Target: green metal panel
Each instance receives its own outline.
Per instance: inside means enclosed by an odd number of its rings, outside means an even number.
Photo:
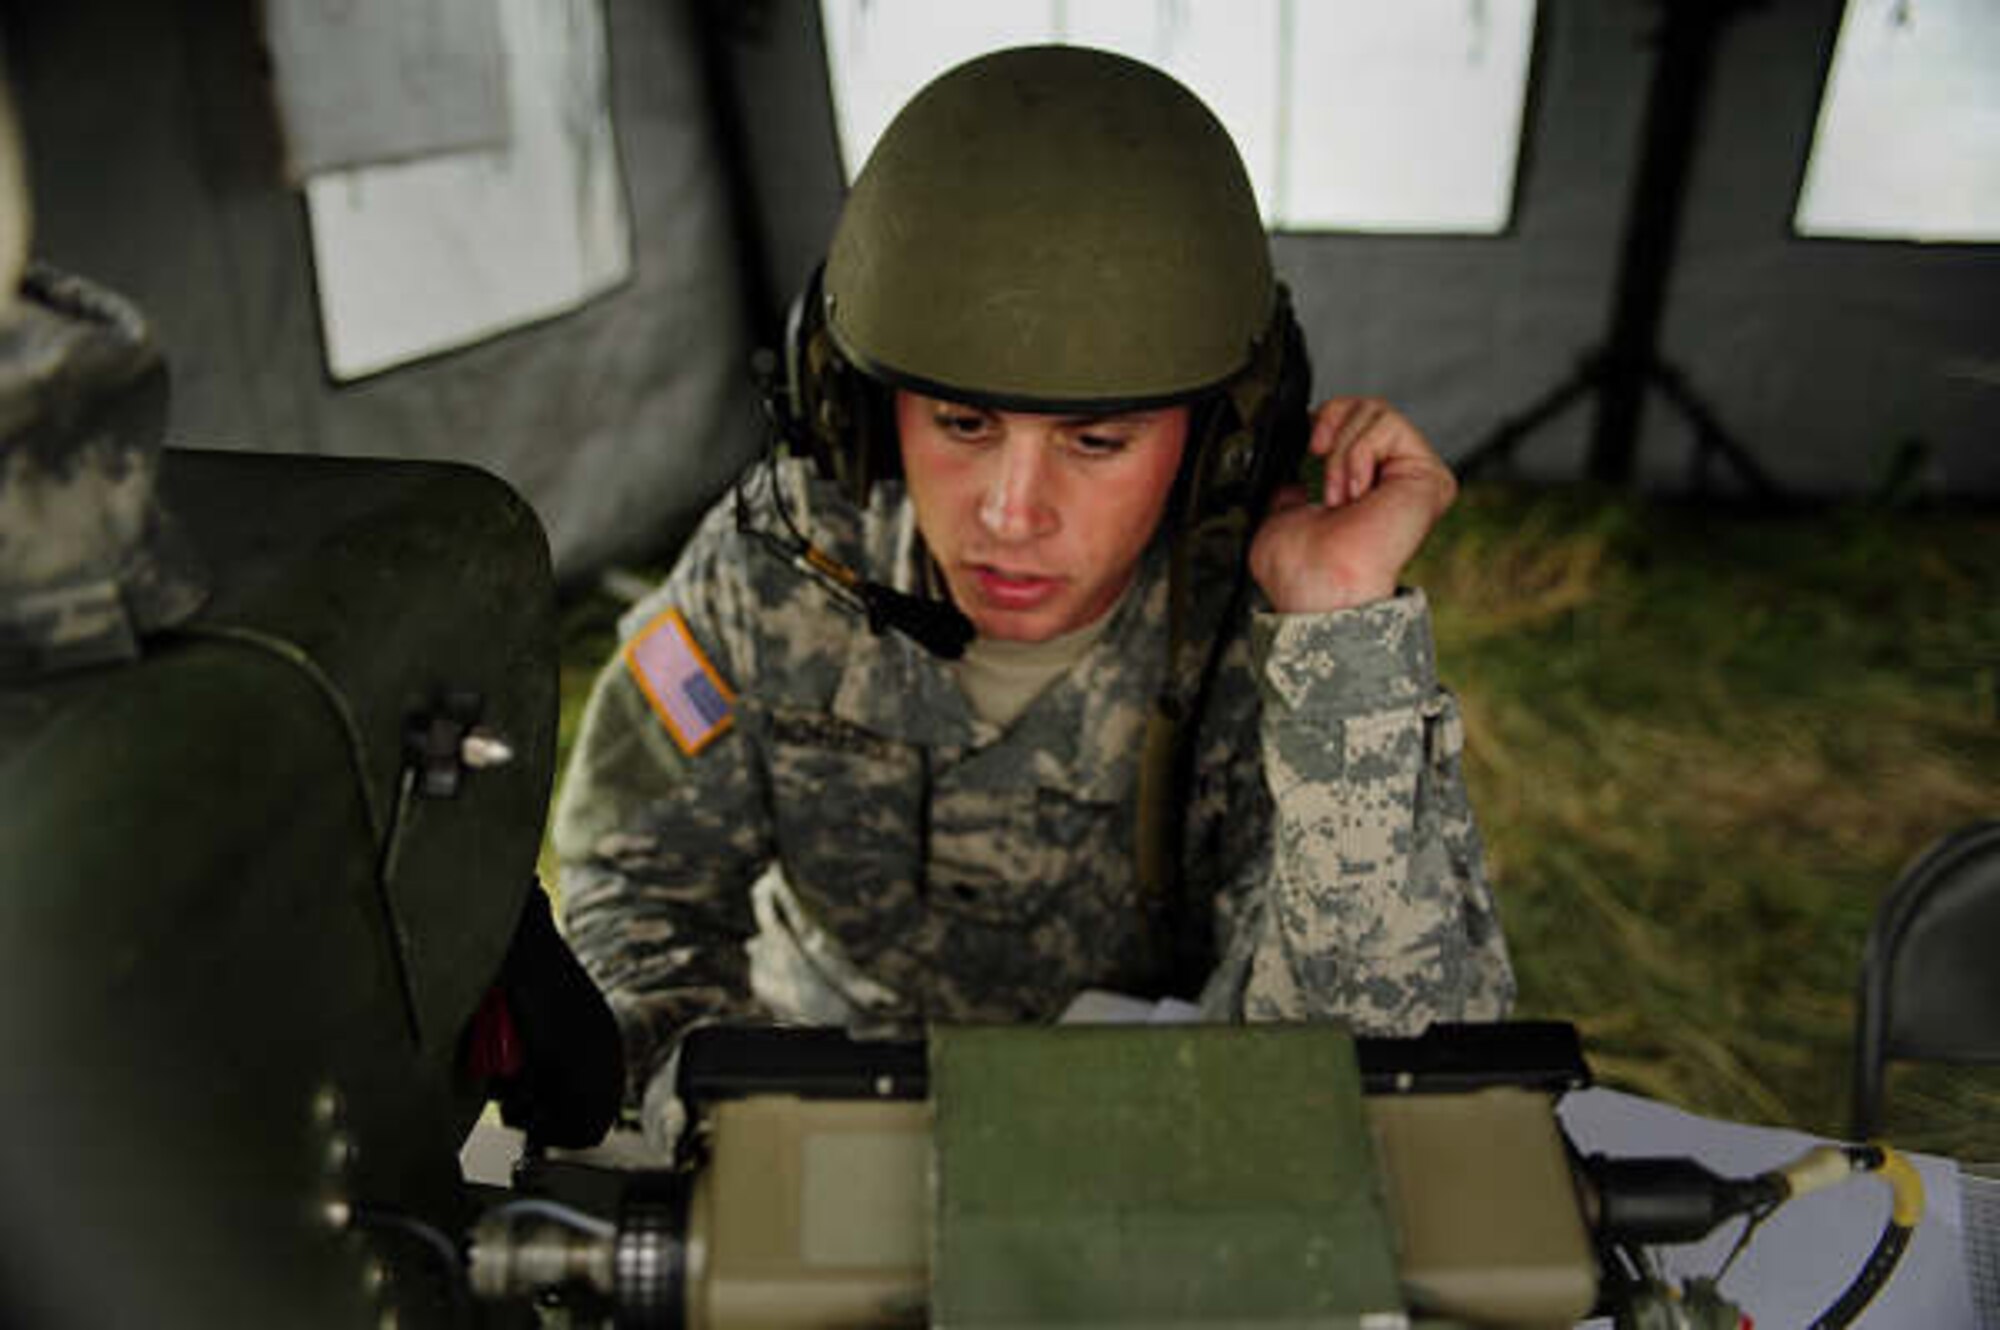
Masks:
[[[1350,1039],[1337,1026],[941,1029],[930,1036],[931,1084],[936,1123],[932,1315],[939,1327],[1138,1325],[1360,1326],[1401,1323],[1400,1287]]]
[[[553,757],[556,682],[552,589],[545,543],[530,511],[500,482],[464,466],[170,453],[164,488],[215,580],[214,596],[191,624],[145,640],[138,662],[59,675],[0,692],[0,1096],[0,1186],[12,1217],[0,1221],[0,1317],[38,1325],[372,1324],[363,1255],[386,1260],[404,1324],[448,1323],[430,1255],[408,1236],[339,1234],[324,1221],[329,1199],[388,1207],[449,1229],[464,1216],[455,1153],[481,1097],[458,1069],[458,1035],[495,974],[531,883]],[[480,693],[486,718],[516,749],[512,764],[469,774],[456,797],[411,803],[389,894],[405,945],[386,927],[376,869],[399,782],[405,720],[451,688]],[[399,956],[406,959],[424,1038],[414,1041],[404,1006]]]

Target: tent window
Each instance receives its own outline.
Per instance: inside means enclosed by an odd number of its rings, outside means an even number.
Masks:
[[[1009,45],[1061,41],[1116,51],[1167,69],[1201,96],[1227,125],[1242,153],[1266,220],[1274,229],[1482,235],[1503,232],[1510,219],[1535,16],[1535,0],[1263,0],[1016,0],[1012,3],[939,5],[929,0],[824,0],[821,7],[840,144],[850,181],[894,112],[931,77],[977,54]]]
[[[1978,242],[2000,241],[2000,7],[1987,0],[1848,0],[1825,87],[1794,220],[1796,231],[1810,237]]]

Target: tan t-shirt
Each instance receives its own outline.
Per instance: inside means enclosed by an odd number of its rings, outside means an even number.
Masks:
[[[1048,685],[1079,662],[1101,638],[1124,598],[1123,594],[1107,611],[1088,625],[1043,642],[1034,643],[975,638],[952,668],[960,687],[977,716],[1004,729],[1016,719]]]

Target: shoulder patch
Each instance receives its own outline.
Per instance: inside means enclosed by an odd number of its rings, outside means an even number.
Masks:
[[[660,614],[628,642],[621,653],[625,664],[654,711],[682,751],[692,758],[732,726],[735,695],[694,640],[680,612],[671,608]]]

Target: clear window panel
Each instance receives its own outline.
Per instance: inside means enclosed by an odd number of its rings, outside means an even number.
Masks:
[[[1296,4],[1285,186],[1278,203],[1279,225],[1295,229],[1491,234],[1504,230],[1510,220],[1535,15],[1533,0],[1408,0],[1392,5],[1345,1]]]
[[[1275,216],[1282,173],[1280,124],[1283,91],[1277,59],[1282,47],[1282,8],[1278,0],[1222,0],[1209,4],[1178,0],[1071,0],[1062,7],[1067,26],[1055,35],[1059,40],[1116,52],[1164,69],[1196,93],[1228,128],[1237,145],[1266,221]]]
[[[943,71],[990,50],[1054,40],[1050,0],[1007,3],[972,3],[954,0],[823,0],[821,12],[839,142],[847,178],[851,182],[893,116],[914,93]]]
[[[2000,241],[2000,5],[1990,0],[1848,0],[1793,221],[1797,232],[1809,237],[1978,242]]]

